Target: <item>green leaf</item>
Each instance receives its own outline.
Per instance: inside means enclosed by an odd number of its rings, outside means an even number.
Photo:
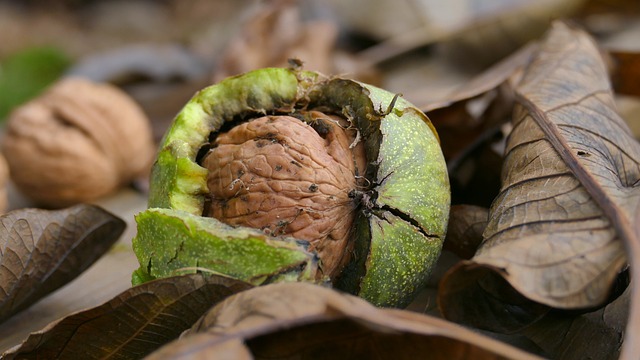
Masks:
[[[71,63],[70,59],[62,52],[54,48],[45,47],[41,48],[31,48],[12,55],[0,63],[0,107],[0,120],[5,118],[13,108],[34,97],[39,94],[42,90],[59,78]]]

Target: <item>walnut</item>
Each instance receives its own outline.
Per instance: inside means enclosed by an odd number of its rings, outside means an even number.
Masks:
[[[8,161],[12,179],[20,190],[38,204],[50,207],[61,207],[94,200],[108,194],[137,177],[147,175],[153,160],[155,149],[148,120],[140,108],[125,94],[111,85],[94,83],[80,78],[66,78],[55,84],[42,95],[17,109],[10,115],[2,145],[2,150]]]
[[[450,195],[446,166],[435,130],[425,114],[398,95],[376,87],[341,77],[329,77],[295,67],[291,68],[266,68],[228,78],[197,93],[179,113],[163,138],[150,178],[149,208],[136,216],[137,232],[132,244],[140,265],[131,278],[134,284],[181,273],[198,271],[225,275],[257,285],[280,282],[305,281],[331,286],[362,297],[379,306],[406,306],[423,286],[440,253],[449,213]]]
[[[220,135],[215,140],[214,147],[204,159],[203,166],[209,170],[207,181],[211,196],[210,204],[204,214],[235,226],[240,225],[260,229],[273,236],[286,235],[307,240],[323,260],[323,274],[334,277],[349,259],[348,240],[351,230],[357,205],[349,195],[351,190],[357,188],[358,162],[362,170],[365,161],[364,148],[360,142],[353,151],[349,147],[355,138],[355,130],[344,130],[338,123],[338,118],[332,118],[318,111],[309,112],[314,127],[292,116],[265,116],[243,123]]]

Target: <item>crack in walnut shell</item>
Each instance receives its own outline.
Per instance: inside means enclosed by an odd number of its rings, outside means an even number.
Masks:
[[[309,120],[309,124],[292,116],[264,116],[236,126],[228,132],[218,135],[202,163],[209,170],[207,181],[211,199],[203,214],[235,226],[245,226],[261,229],[272,236],[287,235],[309,241],[311,245],[310,250],[316,251],[321,261],[322,274],[334,279],[349,260],[354,243],[349,241],[358,203],[349,197],[349,192],[359,187],[357,181],[359,173],[366,165],[364,146],[360,143],[350,148],[355,138],[355,130],[345,128],[346,120],[315,111],[300,114]]]

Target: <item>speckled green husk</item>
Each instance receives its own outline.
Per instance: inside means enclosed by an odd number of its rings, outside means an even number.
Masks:
[[[275,68],[258,70],[224,80],[197,93],[177,116],[164,138],[151,177],[150,209],[137,215],[138,233],[132,243],[141,266],[134,274],[134,283],[182,272],[193,272],[198,268],[235,277],[258,285],[271,282],[296,280],[318,282],[327,281],[316,277],[316,256],[307,251],[306,241],[269,237],[253,229],[229,227],[214,219],[201,217],[207,190],[206,182],[207,170],[196,163],[196,156],[200,148],[227,122],[262,114],[291,113],[304,108],[327,108],[346,117],[358,129],[370,162],[366,174],[373,186],[369,195],[371,202],[357,215],[352,239],[355,243],[355,257],[337,280],[333,279],[337,287],[358,295],[379,306],[406,306],[424,284],[440,253],[448,219],[450,195],[446,166],[435,130],[426,116],[407,101],[377,87],[342,78],[326,78],[314,72]]]

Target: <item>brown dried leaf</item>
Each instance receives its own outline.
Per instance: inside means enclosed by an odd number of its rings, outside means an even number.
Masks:
[[[636,52],[631,52],[611,51],[609,54],[613,62],[613,67],[612,80],[616,93],[636,96],[640,97],[640,53]]]
[[[379,82],[379,74],[369,63],[343,52],[338,52],[336,46],[338,34],[337,25],[332,22],[321,20],[306,21],[302,18],[297,0],[275,0],[262,3],[244,24],[241,32],[231,38],[218,64],[213,80],[217,82],[230,76],[265,67],[288,67],[288,59],[300,59],[305,69],[316,71],[329,75],[348,72],[351,78],[355,78],[365,82],[375,84]]]
[[[289,0],[277,0],[267,2],[257,9],[255,14],[246,22],[241,33],[231,40],[222,57],[215,74],[214,81],[219,81],[230,76],[265,67],[287,66],[288,58],[297,58],[305,62],[305,68],[327,74],[332,73],[331,54],[337,38],[337,28],[330,22],[303,22],[300,18],[300,13],[295,1]]]
[[[129,289],[102,305],[70,315],[49,325],[42,330],[31,334],[22,344],[4,353],[2,359],[39,359],[43,358],[96,359],[112,358],[123,359],[139,359],[165,343],[177,338],[181,332],[189,328],[210,307],[230,295],[248,289],[251,285],[230,278],[215,276],[206,277],[200,274],[191,274],[152,281]]]
[[[505,84],[509,85],[519,78],[519,75],[523,69],[529,62],[531,58],[538,50],[538,44],[534,43],[530,43],[509,56],[495,64],[483,72],[475,76],[467,83],[452,91],[436,101],[430,101],[419,107],[426,113],[440,109],[444,109],[458,103],[464,103],[496,90]]]
[[[454,6],[444,6],[439,2],[408,0],[401,1],[389,0],[377,0],[375,6],[371,6],[371,1],[361,0],[344,1],[333,0],[329,1],[336,9],[335,13],[344,23],[362,33],[367,33],[384,41],[365,50],[361,55],[377,64],[417,48],[436,42],[446,46],[445,50],[450,53],[448,60],[456,62],[466,62],[466,66],[476,67],[488,64],[507,55],[528,41],[541,35],[548,27],[551,19],[569,16],[577,11],[586,0],[545,0],[532,2],[524,0],[505,0],[497,2],[486,1],[458,0]],[[361,15],[364,8],[368,8],[367,17]]]
[[[447,161],[452,191],[452,202],[478,205],[488,207],[500,189],[500,169],[502,165],[502,158],[495,149],[503,142],[502,125],[510,119],[513,106],[513,92],[512,85],[537,48],[537,44],[531,43],[486,71],[476,76],[468,82],[448,93],[435,99],[425,101],[423,96],[423,109],[437,128],[443,153]]]
[[[626,122],[629,126],[633,134],[636,139],[640,139],[640,97],[626,96],[622,95],[618,95],[616,98],[616,103],[618,110],[619,114],[624,118]]]
[[[623,294],[605,307],[593,312],[577,316],[572,316],[565,314],[550,314],[524,331],[524,334],[554,359],[573,360],[589,359],[614,360],[619,358],[621,349],[625,326],[627,322],[631,291],[628,287]]]
[[[640,146],[632,136],[626,124],[616,113],[606,68],[592,39],[585,33],[558,22],[554,26],[517,87],[513,129],[507,143],[501,193],[492,205],[489,223],[484,233],[485,240],[471,262],[462,263],[450,272],[441,285],[440,304],[446,317],[481,327],[503,331],[516,330],[540,318],[549,306],[566,309],[600,306],[607,298],[613,281],[626,262],[623,240],[631,246],[638,241],[637,229],[632,226],[639,205],[640,193],[636,185],[640,178]],[[500,301],[507,311],[495,313],[483,313],[477,310],[486,306],[498,311]],[[466,287],[456,282],[470,282],[469,278],[476,279]],[[463,302],[461,298],[475,298],[476,302]]]
[[[429,359],[537,359],[537,357],[442,320],[406,311],[375,308],[361,299],[339,293],[319,286],[302,283],[285,283],[258,287],[229,298],[212,309],[180,339],[165,346],[151,355],[148,359],[204,358],[205,354],[214,355],[220,347],[238,349],[236,355],[247,357],[247,348],[253,357],[274,359],[291,358],[345,359],[358,358],[423,358],[428,354]]]
[[[502,165],[502,158],[495,149],[503,143],[502,125],[510,119],[513,106],[513,91],[511,83],[516,79],[537,48],[537,44],[532,43],[475,77],[470,81],[436,100],[426,101],[422,107],[437,128],[444,156],[447,161],[452,191],[452,202],[479,205],[488,207],[499,191],[500,185],[500,169]]]
[[[113,245],[125,229],[125,222],[97,206],[83,204],[65,209],[53,211],[37,209],[27,209],[15,210],[0,217],[0,284],[0,321],[21,310],[75,278],[91,265]]]
[[[482,234],[487,224],[489,212],[487,208],[471,205],[455,205],[451,207],[447,233],[447,236],[444,243],[444,249],[448,250],[462,258],[468,259],[472,257],[475,253],[482,240]]]

